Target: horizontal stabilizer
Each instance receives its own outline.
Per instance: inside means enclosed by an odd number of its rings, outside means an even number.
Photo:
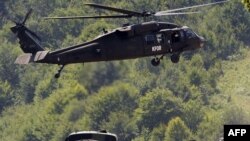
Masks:
[[[20,56],[16,59],[15,64],[28,64],[33,62],[37,62],[43,60],[49,52],[50,51],[40,51],[35,54],[36,55],[29,53],[27,53]]]
[[[31,53],[26,53],[28,54],[24,54],[20,56],[15,60],[15,64],[30,64],[28,63],[33,62],[32,59],[33,61],[33,57]]]
[[[35,56],[34,61],[35,62],[43,60],[49,52],[50,51],[38,51]]]

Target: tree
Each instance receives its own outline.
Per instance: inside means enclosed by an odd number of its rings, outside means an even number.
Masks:
[[[165,89],[161,89],[157,88],[147,93],[144,97],[140,98],[139,102],[139,106],[135,111],[135,115],[137,120],[137,124],[140,131],[144,128],[148,129],[152,132],[153,128],[157,127],[162,123],[166,123],[172,118],[181,114],[180,110],[181,108],[181,100],[173,95],[171,91]]]
[[[189,129],[181,119],[182,118],[177,117],[173,119],[169,122],[169,124],[168,125],[166,134],[165,141],[186,141],[190,139],[192,135],[191,131]]]
[[[213,141],[217,140],[222,136],[221,133],[223,133],[223,119],[224,115],[222,113],[223,110],[221,110],[217,109],[216,111],[214,110],[207,111],[207,113],[202,117],[204,118],[202,122],[199,125],[198,129],[196,133],[197,134],[196,136],[198,139],[199,140]]]
[[[119,111],[121,112],[115,112],[110,114],[109,119],[112,119],[107,122],[103,122],[103,123],[102,127],[110,132],[114,133],[123,141],[131,141],[136,135],[136,126],[130,118],[128,114],[123,112],[124,111]]]
[[[159,127],[155,128],[154,129],[151,134],[150,140],[148,141],[163,141],[165,137],[165,134],[164,134],[166,131],[166,125],[165,124],[161,124]]]
[[[13,102],[13,99],[14,95],[13,97],[14,92],[11,87],[9,83],[7,81],[3,82],[0,81],[0,113],[1,113],[4,107],[10,106]]]
[[[250,10],[250,0],[242,0],[242,1],[247,9],[248,9],[249,12]]]
[[[190,130],[196,132],[197,130],[197,128],[202,120],[203,120],[204,114],[203,109],[202,111],[202,106],[201,102],[192,100],[188,101],[190,102],[184,103],[183,110],[183,114],[182,119],[183,119]]]
[[[101,129],[103,128],[99,126],[103,125],[101,124],[112,120],[111,118],[115,116],[110,116],[111,113],[116,112],[123,111],[123,113],[126,113],[130,118],[132,115],[131,111],[136,108],[136,101],[138,94],[138,89],[133,86],[127,83],[117,82],[110,86],[104,87],[100,89],[98,93],[89,97],[86,101],[86,105],[84,109],[89,115],[93,122],[92,124],[92,128],[97,130],[101,128]]]

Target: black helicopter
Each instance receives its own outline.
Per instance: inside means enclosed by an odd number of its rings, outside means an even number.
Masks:
[[[58,78],[65,65],[75,63],[80,63],[104,61],[130,59],[149,56],[154,56],[151,62],[153,66],[158,66],[163,58],[165,54],[171,54],[171,62],[176,63],[179,61],[180,55],[183,51],[198,49],[204,46],[205,39],[197,34],[188,27],[186,26],[180,26],[172,23],[151,21],[152,22],[145,22],[138,24],[124,26],[113,30],[113,31],[107,33],[104,29],[104,33],[93,40],[88,42],[54,51],[47,51],[41,46],[39,37],[32,31],[25,26],[26,21],[32,12],[31,9],[26,15],[22,23],[15,22],[16,26],[12,27],[11,30],[19,39],[20,46],[24,53],[16,59],[15,63],[19,64],[40,63],[57,64],[61,66],[54,78]],[[181,12],[179,11],[195,8],[213,5],[228,2],[228,1],[223,1],[193,6],[157,12],[138,12],[91,3],[86,5],[96,8],[122,13],[119,15],[97,16],[84,16],[62,17],[48,17],[45,19],[76,19],[99,18],[124,18],[139,17],[146,18],[152,16],[161,16],[176,15],[193,14],[199,12]]]

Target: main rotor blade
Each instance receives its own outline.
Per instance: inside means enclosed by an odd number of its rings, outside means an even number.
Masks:
[[[102,5],[91,3],[87,3],[84,5],[86,5],[96,8],[103,9],[116,12],[121,13],[128,15],[138,16],[142,16],[144,14],[139,12],[128,10],[123,9],[107,6]]]
[[[52,19],[90,19],[105,18],[130,18],[133,16],[129,15],[111,15],[109,16],[73,16],[59,17],[44,17],[45,20]]]
[[[27,20],[30,16],[33,10],[34,9],[30,9],[26,15],[22,23],[24,25],[25,24]]]
[[[197,12],[178,12],[172,13],[174,12],[168,13],[156,13],[155,16],[167,16],[180,15],[184,15],[195,14],[202,13],[199,11],[195,11]]]
[[[222,1],[211,3],[206,4],[198,5],[187,7],[175,9],[172,9],[164,11],[160,11],[156,13],[157,15],[160,14],[174,12],[184,10],[196,8],[208,6],[219,4],[231,1],[229,0],[224,0],[226,1]]]

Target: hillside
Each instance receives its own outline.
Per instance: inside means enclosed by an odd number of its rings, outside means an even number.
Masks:
[[[230,61],[232,62],[225,61],[223,64],[223,70],[225,70],[223,76],[219,81],[218,86],[221,92],[223,92],[222,95],[227,96],[229,100],[230,100],[247,113],[249,118],[250,116],[250,110],[249,112],[250,106],[249,102],[250,98],[250,74],[249,76],[250,70],[249,71],[250,65],[250,53],[248,50],[244,59],[236,61]]]
[[[57,65],[40,64],[18,65],[13,63],[22,52],[14,34],[10,32],[10,27],[15,26],[9,19],[21,21],[29,9],[34,8],[33,13],[27,21],[27,26],[42,38],[42,46],[48,50],[54,50],[88,41],[103,33],[102,29],[111,30],[125,23],[138,23],[137,18],[127,19],[76,20],[60,21],[53,20],[49,21],[41,18],[47,16],[92,15],[96,15],[101,12],[85,6],[84,3],[96,3],[118,7],[130,10],[144,10],[155,11],[194,5],[204,3],[203,0],[188,1],[184,0],[172,1],[154,0],[139,0],[133,1],[129,0],[89,0],[83,1],[69,0],[29,0],[25,1],[19,0],[0,1],[0,111],[0,141],[7,141],[13,140],[22,141],[62,141],[70,132],[86,130],[107,130],[118,135],[120,141],[165,141],[196,140],[215,141],[223,136],[223,124],[231,124],[250,123],[249,105],[250,95],[250,75],[248,70],[250,65],[249,36],[250,15],[239,0],[232,0],[226,4],[201,9],[205,11],[201,14],[154,18],[148,20],[166,21],[189,27],[207,40],[205,47],[198,50],[182,53],[179,64],[173,64],[170,60],[168,54],[162,61],[159,67],[153,67],[150,62],[152,57],[129,60],[68,65],[63,71],[60,79],[54,79],[54,75],[58,69]],[[207,2],[214,2],[218,0],[207,0]]]

